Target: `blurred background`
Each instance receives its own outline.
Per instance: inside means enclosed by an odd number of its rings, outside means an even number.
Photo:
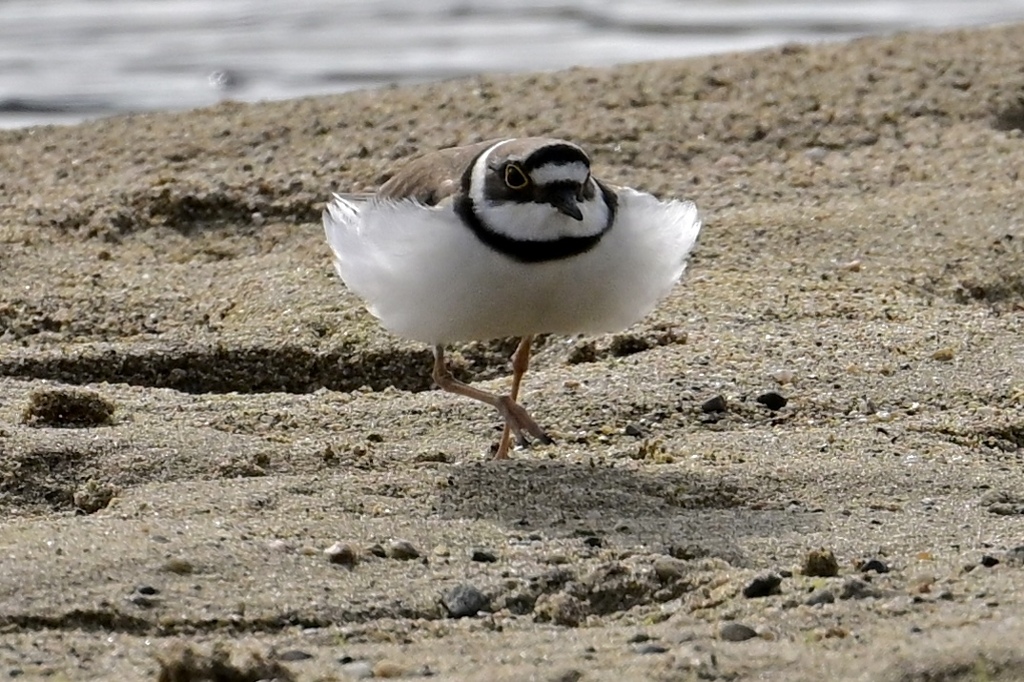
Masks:
[[[879,0],[473,0],[17,0],[0,0],[0,127],[72,122],[124,112],[192,108],[227,98],[249,101],[286,98],[481,73],[556,69],[576,65],[602,65],[750,49],[796,41],[811,42],[921,28],[945,28],[1024,20],[1024,0],[883,1]]]

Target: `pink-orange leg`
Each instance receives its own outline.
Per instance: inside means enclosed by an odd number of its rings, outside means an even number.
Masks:
[[[444,348],[439,345],[434,348],[435,361],[433,371],[433,380],[443,390],[468,397],[490,405],[496,409],[505,421],[505,428],[496,458],[507,458],[508,440],[507,436],[514,435],[519,446],[525,446],[529,443],[526,433],[543,443],[552,443],[551,439],[516,401],[520,383],[529,361],[529,348],[532,337],[526,337],[521,342],[513,361],[514,369],[512,392],[510,396],[499,396],[473,387],[454,378],[448,369],[444,359]],[[501,443],[505,443],[505,452],[501,453]]]
[[[513,370],[512,383],[509,397],[513,402],[517,402],[522,379],[529,366],[533,336],[528,334],[522,338],[512,357],[512,366]],[[494,455],[495,459],[508,459],[511,445],[512,430],[506,421],[500,440],[498,448]]]

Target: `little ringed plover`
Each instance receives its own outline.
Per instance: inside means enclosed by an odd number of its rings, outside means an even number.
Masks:
[[[433,378],[440,388],[484,402],[497,410],[506,424],[494,457],[507,458],[512,436],[524,447],[530,437],[546,443],[552,440],[517,401],[522,378],[528,367],[533,336],[543,333],[586,334],[620,331],[646,316],[680,278],[701,226],[696,206],[690,201],[662,201],[647,193],[606,183],[592,176],[590,157],[577,145],[564,140],[532,137],[494,140],[431,152],[404,165],[373,195],[334,195],[322,217],[338,275],[391,333],[434,346]],[[446,343],[508,337],[521,337],[512,359],[512,385],[508,395],[494,395],[453,378],[443,358]]]

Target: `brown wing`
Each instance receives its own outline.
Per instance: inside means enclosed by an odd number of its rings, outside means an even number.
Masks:
[[[378,196],[396,199],[405,198],[413,198],[424,204],[433,206],[459,191],[462,177],[467,168],[477,156],[499,140],[489,140],[471,145],[449,148],[431,152],[412,160],[400,168],[378,191]]]

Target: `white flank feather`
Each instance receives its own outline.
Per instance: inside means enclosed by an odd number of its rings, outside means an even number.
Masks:
[[[626,188],[619,190],[619,205],[614,226],[592,250],[574,257],[538,263],[519,263],[487,247],[463,224],[449,203],[430,208],[411,200],[374,199],[357,203],[336,195],[324,213],[325,233],[334,253],[337,272],[349,288],[366,302],[368,308],[393,334],[434,344],[545,333],[596,333],[622,330],[647,315],[680,278],[701,226],[695,205],[688,201],[661,201],[649,194]]]

